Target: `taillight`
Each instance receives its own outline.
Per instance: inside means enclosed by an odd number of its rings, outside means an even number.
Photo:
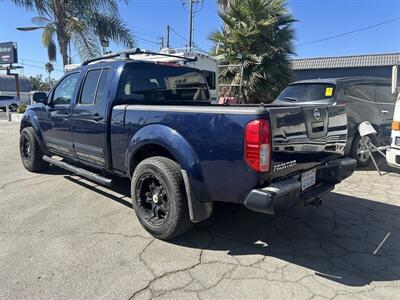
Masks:
[[[245,160],[249,167],[258,172],[265,172],[269,171],[270,167],[271,151],[271,136],[270,128],[269,124],[267,120],[257,120],[250,122],[246,125],[245,136],[245,146],[244,144]]]
[[[400,131],[400,121],[393,121],[392,124],[392,130],[399,131]]]

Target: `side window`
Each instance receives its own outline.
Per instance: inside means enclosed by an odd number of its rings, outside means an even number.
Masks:
[[[391,86],[389,85],[378,85],[376,86],[375,87],[375,91],[376,101],[382,103],[394,103],[395,99],[393,97],[391,93]]]
[[[56,105],[63,105],[63,106],[67,105],[67,106],[71,104],[71,101],[78,82],[80,77],[80,73],[74,73],[65,77],[57,86],[54,91],[53,96],[53,104]]]
[[[374,98],[374,89],[373,85],[369,84],[351,84],[353,85],[348,85],[344,87],[344,94],[348,96],[364,100],[371,101],[375,101]]]
[[[95,100],[95,96],[97,87],[102,70],[101,69],[97,69],[95,70],[89,70],[87,73],[84,83],[79,103],[85,105],[89,105],[93,104]]]
[[[205,79],[206,80],[209,87],[209,89],[214,90],[216,89],[216,74],[215,72],[207,71],[202,71],[202,73]]]
[[[107,90],[106,83],[109,72],[109,69],[103,69],[101,75],[98,85],[97,91],[96,93],[95,102],[100,102]]]

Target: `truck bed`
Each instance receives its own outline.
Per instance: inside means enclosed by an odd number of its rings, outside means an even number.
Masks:
[[[243,202],[244,198],[250,187],[261,186],[285,176],[302,172],[342,155],[346,140],[347,127],[345,109],[338,106],[317,106],[293,107],[246,105],[227,106],[219,105],[142,105],[129,104],[115,106],[112,111],[111,130],[111,149],[114,168],[122,172],[127,169],[125,155],[130,142],[137,133],[138,129],[142,130],[150,125],[160,124],[173,130],[185,140],[196,155],[201,168],[201,176],[199,183],[210,193],[203,197],[218,201]],[[268,174],[255,172],[249,168],[244,159],[244,131],[247,123],[256,119],[268,119],[271,125],[272,142],[271,170]],[[313,112],[317,108],[320,112],[319,120],[314,120]],[[162,133],[155,129],[149,134],[155,137]],[[170,140],[171,144],[177,141]]]

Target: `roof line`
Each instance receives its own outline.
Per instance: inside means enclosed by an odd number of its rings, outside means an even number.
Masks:
[[[352,55],[338,56],[334,56],[318,57],[300,58],[293,58],[292,61],[308,60],[317,59],[329,59],[338,58],[355,57],[359,57],[374,56],[393,55],[400,55],[400,52],[392,52],[390,53],[369,54]]]

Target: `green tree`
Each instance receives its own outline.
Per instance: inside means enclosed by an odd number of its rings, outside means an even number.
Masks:
[[[36,17],[32,18],[32,22],[37,26],[17,28],[24,31],[42,29],[42,43],[48,52],[48,57],[51,62],[56,61],[56,57],[57,47],[55,39],[57,40],[60,54],[61,54],[64,66],[69,63],[68,48],[71,42],[80,54],[81,58],[86,59],[101,54],[100,40],[109,39],[119,43],[123,43],[127,47],[131,48],[134,44],[134,40],[131,33],[119,16],[117,0],[12,0],[16,5],[21,6],[36,13]]]
[[[241,76],[241,68],[222,68],[219,75],[222,82],[230,84],[238,84],[242,78],[242,95],[244,102],[271,102],[292,79],[292,74],[290,58],[294,51],[293,45],[294,31],[292,26],[295,21],[292,16],[288,13],[285,0],[230,0],[225,10],[219,14],[224,23],[221,30],[212,32],[210,39],[216,43],[212,51],[219,59],[221,64],[238,65],[243,65],[243,76]]]
[[[50,91],[52,87],[56,84],[57,81],[54,79],[49,78],[45,79],[44,79],[42,75],[38,75],[34,76],[31,76],[29,77],[32,89],[32,91]]]

